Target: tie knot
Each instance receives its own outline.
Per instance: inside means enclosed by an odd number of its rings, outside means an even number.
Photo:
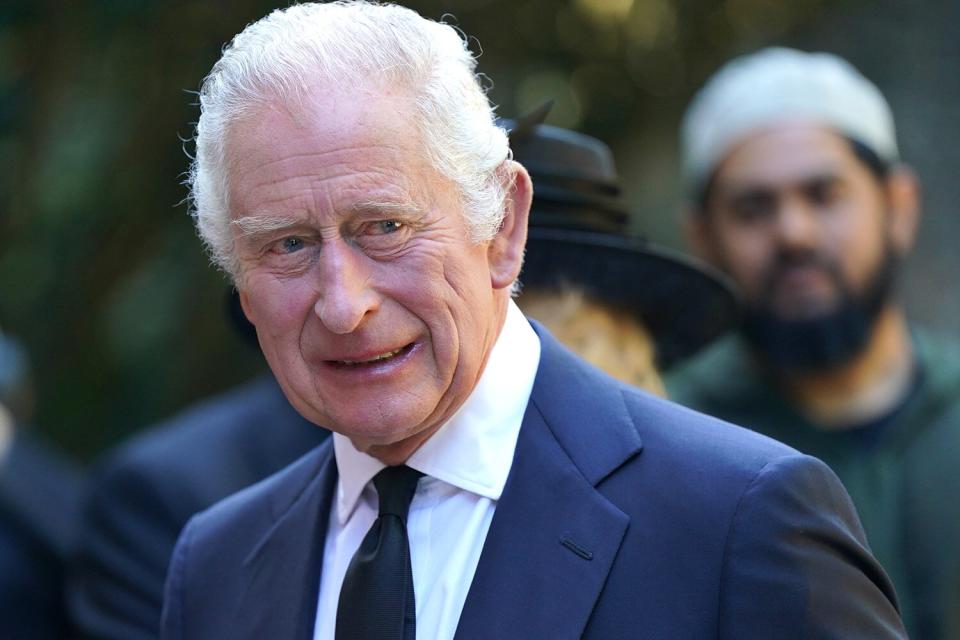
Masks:
[[[395,515],[405,522],[419,478],[424,474],[404,465],[402,466],[386,467],[372,479],[379,496],[379,516],[388,514]]]

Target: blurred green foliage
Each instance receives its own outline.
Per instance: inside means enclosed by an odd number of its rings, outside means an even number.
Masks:
[[[77,0],[6,0],[0,10],[0,270],[0,327],[24,342],[33,358],[37,403],[33,422],[70,452],[87,459],[135,429],[168,415],[183,405],[253,375],[263,366],[259,355],[240,341],[224,319],[226,281],[209,266],[186,214],[182,181],[197,111],[192,93],[232,35],[276,5],[262,0]],[[553,97],[552,123],[582,129],[617,145],[628,136],[646,141],[649,154],[671,148],[675,134],[671,128],[692,91],[721,62],[734,53],[780,38],[837,10],[845,3],[810,0],[424,0],[405,3],[433,18],[446,18],[483,43],[479,69],[495,81],[490,94],[504,115],[513,115]],[[652,220],[664,216],[650,211],[642,213]]]

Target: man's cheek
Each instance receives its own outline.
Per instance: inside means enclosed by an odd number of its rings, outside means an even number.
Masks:
[[[714,266],[731,277],[745,295],[757,294],[757,283],[762,281],[765,267],[757,265],[755,260],[751,258],[748,252],[742,250],[735,246],[724,245],[717,248],[714,254]]]
[[[290,286],[286,284],[276,284],[259,288],[249,296],[256,318],[272,332],[288,330],[292,327],[302,325],[312,308],[313,300],[309,292],[302,287]]]

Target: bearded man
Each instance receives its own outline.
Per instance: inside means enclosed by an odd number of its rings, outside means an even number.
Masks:
[[[960,507],[953,497],[960,488],[960,422],[945,417],[960,401],[960,361],[956,347],[909,325],[892,289],[899,265],[912,248],[919,215],[919,187],[913,174],[900,161],[891,110],[879,90],[847,62],[828,54],[772,48],[732,61],[707,82],[687,111],[682,130],[683,168],[692,201],[685,229],[694,252],[727,273],[739,285],[747,312],[739,335],[720,342],[669,378],[668,388],[674,400],[773,437],[827,462],[846,485],[862,518],[872,548],[895,582],[912,638],[938,638],[946,601],[944,585],[960,550]]]

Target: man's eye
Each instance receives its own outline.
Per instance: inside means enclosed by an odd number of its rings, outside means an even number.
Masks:
[[[777,204],[775,198],[767,194],[745,194],[745,195],[735,198],[731,204],[731,208],[737,221],[743,224],[756,224],[762,222],[770,217],[776,209]]]
[[[838,199],[840,190],[839,185],[834,181],[817,181],[805,186],[805,192],[808,199],[814,206],[828,206]]]
[[[395,220],[384,220],[382,221],[378,221],[373,224],[373,231],[378,234],[390,234],[395,232],[402,228],[403,223]]]
[[[298,237],[289,237],[282,239],[279,245],[280,253],[293,253],[302,249],[305,245],[303,239]]]

